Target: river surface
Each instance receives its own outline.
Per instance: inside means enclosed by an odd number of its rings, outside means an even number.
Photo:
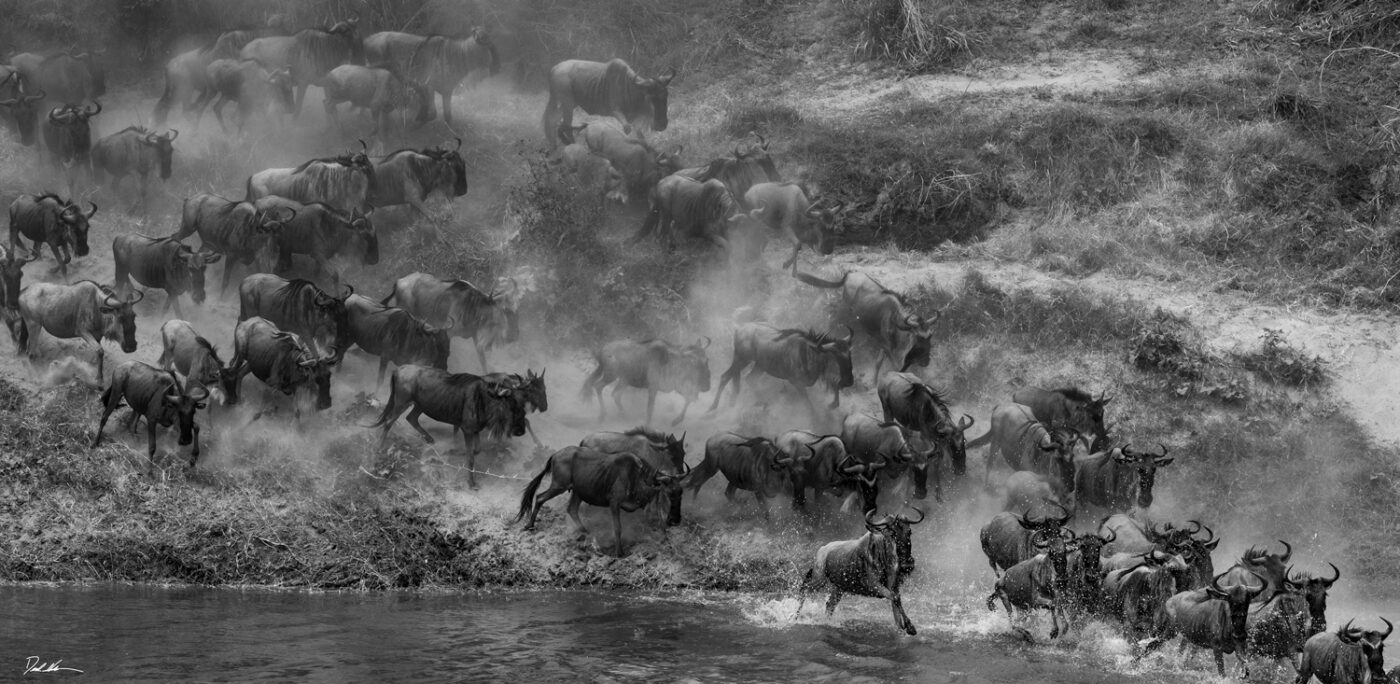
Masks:
[[[93,586],[0,586],[0,681],[201,682],[760,682],[1097,683],[1205,681],[1208,655],[1182,669],[1178,663],[1133,665],[1113,636],[1098,635],[1051,647],[1027,645],[1006,632],[1004,615],[943,613],[935,625],[919,619],[917,600],[908,607],[921,633],[913,638],[896,632],[886,603],[848,597],[833,620],[821,615],[820,600],[810,601],[796,620],[796,600],[696,594],[661,598],[602,592],[536,592],[452,594],[355,594],[97,585]],[[29,658],[80,670],[23,673]]]

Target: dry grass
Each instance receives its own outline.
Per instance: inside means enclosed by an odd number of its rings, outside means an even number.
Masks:
[[[985,41],[967,4],[959,0],[840,0],[844,10],[857,26],[855,53],[866,59],[885,60],[915,72],[927,71],[967,59]]]

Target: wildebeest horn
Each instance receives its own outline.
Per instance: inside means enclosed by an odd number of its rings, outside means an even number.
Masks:
[[[93,104],[96,108],[95,110],[91,107],[86,108],[85,113],[87,117],[95,116],[102,111],[102,105],[99,100],[94,99]]]
[[[703,345],[700,345],[702,349],[707,349],[711,345],[712,341],[708,336],[701,336],[704,341]],[[696,341],[699,342],[699,340]]]
[[[843,339],[848,342],[852,340],[854,336],[854,332],[852,328],[848,325],[843,325],[843,327],[846,327],[848,332],[847,336]]]
[[[1105,545],[1113,543],[1116,539],[1117,536],[1116,531],[1111,528],[1110,527],[1109,532],[1111,535],[1109,538],[1099,537],[1103,541]]]
[[[25,101],[29,101],[42,100],[46,95],[46,91],[41,89],[37,94],[31,95],[24,95],[21,99]]]
[[[171,128],[167,134],[169,141],[173,142],[178,137],[179,133],[178,129]]]
[[[922,510],[916,507],[909,505],[906,500],[905,505],[906,506],[919,514],[919,518],[915,520],[910,519],[902,513],[897,516],[898,518],[911,525],[917,524],[923,521],[926,516]]]
[[[1202,526],[1207,534],[1208,535],[1204,540],[1197,540],[1203,544],[1208,543],[1216,538],[1212,529],[1207,526]]]
[[[1383,617],[1378,618],[1387,625],[1386,631],[1381,635],[1380,640],[1383,641],[1393,632],[1393,624],[1389,621]]]
[[[1057,507],[1059,507],[1065,514],[1057,521],[1057,526],[1063,527],[1073,516],[1073,512],[1058,502],[1051,502]]]
[[[657,79],[664,85],[668,85],[674,79],[677,74],[676,68],[672,68],[667,76]]]
[[[1334,576],[1330,579],[1317,578],[1325,585],[1329,587],[1338,580],[1340,579],[1340,571],[1335,564],[1329,562],[1329,566],[1331,566],[1334,572]]]
[[[958,424],[959,430],[964,432],[972,427],[975,423],[975,419],[969,414],[964,414],[964,416],[960,419]]]
[[[144,139],[146,143],[155,144],[158,136],[155,132],[150,132],[145,135]]]
[[[1199,521],[1195,520],[1191,520],[1187,523],[1193,527],[1189,530],[1187,532],[1188,535],[1193,535],[1201,531],[1202,525]]]
[[[764,150],[768,150],[768,144],[761,134],[756,131],[751,131],[751,135],[752,135],[758,138],[760,144],[760,148]]]
[[[884,522],[875,522],[872,518],[877,511],[875,510],[871,510],[865,513],[865,523],[869,526],[873,527],[877,527],[881,526]]]
[[[291,207],[281,207],[289,213],[287,217],[283,219],[276,219],[284,223],[289,222],[295,218],[297,214],[297,210]]]
[[[852,466],[847,466],[846,463],[854,461],[854,457],[848,455],[837,465],[837,469],[844,474],[852,474],[863,473],[866,467],[865,465],[858,463]]]
[[[48,116],[49,120],[54,123],[58,123],[57,118],[57,114],[62,112],[63,107],[56,107],[51,109]]]
[[[367,153],[368,147],[367,149],[367,145],[363,139],[357,139],[358,141],[362,146],[362,151],[363,153]]]
[[[190,392],[190,396],[194,401],[199,402],[208,399],[209,395],[209,391],[205,388],[199,387]]]
[[[454,152],[460,150],[462,143],[462,141],[460,137],[455,137],[456,145],[455,149],[454,147]]]
[[[1285,553],[1279,556],[1279,560],[1286,563],[1291,557],[1292,552],[1291,545],[1287,542],[1283,540],[1278,540],[1285,548]]]
[[[86,216],[88,219],[94,216],[98,209],[97,205],[89,200],[90,209]]]
[[[344,287],[346,290],[346,294],[339,299],[345,300],[355,293],[354,292],[353,286],[348,283],[343,283]]]
[[[141,301],[144,297],[144,291],[138,290],[134,290],[134,298],[124,303],[129,303],[133,305]]]

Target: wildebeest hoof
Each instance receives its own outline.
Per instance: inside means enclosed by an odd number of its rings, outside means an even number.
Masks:
[[[905,630],[907,634],[912,636],[917,634],[917,631],[914,625],[911,623],[905,626]]]
[[[914,497],[919,500],[923,500],[927,498],[928,493],[926,489],[915,489]]]
[[[1034,643],[1035,641],[1030,631],[1023,627],[1016,627],[1015,630],[1023,639],[1030,643]]]
[[[424,434],[423,436],[426,444],[435,444],[435,439],[429,435]]]
[[[468,483],[469,490],[476,491],[480,489],[479,483],[472,481]]]

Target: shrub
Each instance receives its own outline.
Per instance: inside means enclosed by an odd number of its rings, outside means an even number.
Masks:
[[[857,25],[856,54],[865,59],[890,61],[914,71],[925,71],[951,63],[967,56],[985,40],[979,31],[961,28],[975,24],[965,5],[955,0],[842,0],[844,9]]]
[[[1281,330],[1266,328],[1261,337],[1262,344],[1258,350],[1238,355],[1240,364],[1272,383],[1307,388],[1323,384],[1327,378],[1325,364],[1319,355],[1310,356],[1289,344]]]
[[[1186,320],[1158,308],[1150,320],[1144,321],[1130,341],[1129,361],[1138,369],[1165,373],[1183,380],[1193,382],[1203,380],[1214,362],[1210,355],[1204,351],[1199,336]]]
[[[1090,106],[1072,104],[1057,106],[1032,114],[1024,124],[1016,142],[1023,172],[1031,177],[1026,190],[1034,193],[1042,203],[1079,213],[1099,209],[1135,197],[1146,182],[1157,177],[1159,159],[1178,150],[1181,144],[1171,127],[1156,118],[1137,116],[1118,118]]]

